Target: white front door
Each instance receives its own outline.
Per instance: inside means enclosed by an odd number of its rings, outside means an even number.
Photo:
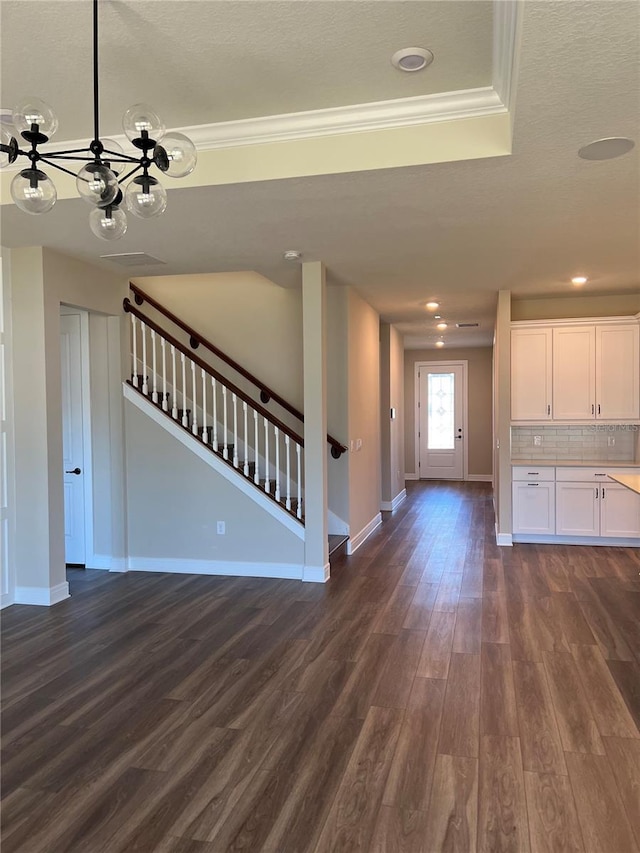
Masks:
[[[62,314],[60,318],[61,328],[61,368],[63,441],[65,543],[65,558],[67,564],[85,565],[85,513],[83,439],[83,416],[80,314]]]
[[[440,362],[418,367],[419,426],[418,431],[419,463],[419,478],[424,479],[464,479],[465,435],[464,410],[465,368],[463,364]]]

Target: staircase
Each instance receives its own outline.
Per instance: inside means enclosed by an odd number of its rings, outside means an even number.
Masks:
[[[223,462],[302,525],[304,521],[304,438],[265,407],[270,402],[279,406],[290,416],[302,423],[304,415],[136,286],[131,284],[137,305],[125,298],[123,308],[131,317],[131,378],[127,384],[191,436],[193,440]],[[201,346],[231,369],[229,370],[255,386],[260,402],[193,351]],[[140,308],[146,302],[160,314],[175,334],[169,332]],[[333,458],[338,458],[347,448],[332,436],[327,436]],[[181,333],[188,338],[188,346],[175,336]]]

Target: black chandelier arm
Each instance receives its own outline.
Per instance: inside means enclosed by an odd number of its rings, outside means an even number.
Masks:
[[[86,147],[78,149],[72,149],[57,151],[45,152],[40,155],[44,157],[55,158],[70,155],[78,153],[85,153],[89,154],[91,151],[90,147]],[[90,159],[94,159],[93,157]]]
[[[126,153],[110,151],[109,149],[103,149],[103,154],[108,154],[113,155],[108,159],[112,162],[118,162],[123,163],[127,162],[134,163],[138,163],[140,159],[131,155],[127,155]]]
[[[138,163],[138,165],[133,169],[121,178],[118,179],[118,183],[121,184],[138,171],[143,167],[143,163]]]
[[[95,156],[86,157],[82,157],[75,155],[46,154],[41,154],[41,159],[47,158],[52,159],[68,160],[72,161],[83,162],[95,162]]]
[[[48,160],[44,157],[40,157],[40,162],[46,163],[46,164],[75,178],[77,178],[77,173],[63,167],[53,162]]]

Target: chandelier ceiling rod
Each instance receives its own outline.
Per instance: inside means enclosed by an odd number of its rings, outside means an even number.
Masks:
[[[28,214],[43,214],[53,207],[57,198],[55,186],[39,166],[45,164],[76,178],[76,186],[81,197],[93,207],[89,217],[91,230],[100,238],[110,240],[123,236],[127,229],[127,218],[120,205],[124,202],[129,212],[141,218],[150,218],[161,214],[167,206],[167,194],[157,179],[148,172],[152,166],[170,177],[184,177],[196,167],[197,154],[193,141],[177,131],[166,132],[163,122],[151,108],[144,104],[136,104],[124,113],[123,128],[132,145],[141,153],[137,156],[128,155],[115,140],[101,140],[99,124],[99,43],[98,0],[92,0],[93,21],[93,138],[88,147],[40,152],[37,146],[46,144],[58,128],[58,120],[50,106],[37,98],[25,98],[13,109],[13,121],[16,131],[30,146],[30,150],[21,150],[16,138],[4,127],[0,128],[0,166],[10,165],[20,157],[26,157],[31,163],[15,176],[11,185],[11,194],[18,207]],[[74,160],[86,163],[76,173],[53,160]],[[123,176],[112,167],[127,164],[134,167]],[[131,178],[124,193],[120,187]]]

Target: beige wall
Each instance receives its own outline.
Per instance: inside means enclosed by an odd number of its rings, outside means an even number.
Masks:
[[[386,323],[380,323],[380,365],[381,417],[381,498],[383,505],[391,503],[405,488],[404,421],[404,361],[403,338],[394,326]],[[395,418],[391,419],[391,409],[395,409]]]
[[[537,299],[512,299],[511,308],[511,317],[513,321],[523,320],[618,316],[632,315],[640,311],[640,282],[637,292],[633,293],[593,296],[578,292],[568,297]]]
[[[301,288],[287,289],[279,286],[255,272],[242,272],[199,275],[134,278],[134,282],[246,369],[301,411],[303,405],[302,312]],[[153,310],[144,304],[141,309],[155,317]],[[209,361],[211,357],[201,349],[198,354]],[[255,388],[251,385],[247,389],[255,396]],[[235,381],[225,368],[225,374]],[[246,387],[241,379],[238,386]]]
[[[349,440],[363,442],[360,450],[349,453],[349,523],[351,537],[355,536],[367,526],[380,512],[380,362],[379,317],[376,311],[353,290],[348,291],[348,360]]]
[[[349,435],[349,389],[347,372],[348,358],[348,314],[349,288],[342,286],[328,285],[327,290],[327,420],[328,432],[347,446]],[[338,459],[333,459],[327,449],[328,506],[331,511],[343,522],[345,526],[335,526],[329,517],[329,533],[345,532],[349,526],[349,453],[344,454]]]
[[[433,349],[405,351],[404,387],[405,403],[405,469],[407,474],[416,475],[416,451],[415,418],[417,402],[415,398],[415,362],[468,360],[468,475],[492,475],[492,347],[473,348],[447,349],[443,351]]]

